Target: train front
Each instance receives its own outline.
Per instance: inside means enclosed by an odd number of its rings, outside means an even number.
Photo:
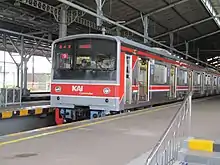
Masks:
[[[119,45],[120,43],[113,38],[101,35],[95,35],[84,35],[68,36],[67,38],[59,39],[53,43],[52,54],[53,55],[52,62],[52,71],[51,94],[51,106],[56,108],[56,121],[61,120],[72,121],[85,118],[93,118],[102,116],[111,112],[119,111],[119,97],[118,99],[119,92],[118,88],[119,80]]]

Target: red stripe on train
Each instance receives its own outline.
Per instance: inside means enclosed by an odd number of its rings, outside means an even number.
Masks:
[[[150,86],[150,90],[169,90],[170,88],[170,86]]]
[[[109,97],[119,97],[119,92],[116,91],[119,91],[119,86],[117,85],[99,85],[77,84],[55,84],[55,83],[51,85],[51,94],[60,95],[69,95],[86,96],[92,96]]]

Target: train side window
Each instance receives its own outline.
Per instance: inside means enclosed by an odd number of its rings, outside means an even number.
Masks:
[[[202,74],[198,73],[198,77],[197,84],[200,85],[201,83],[201,75]]]
[[[198,76],[197,72],[193,72],[193,85],[197,85],[198,77]]]
[[[209,76],[205,75],[205,85],[208,85],[208,77]]]
[[[208,83],[206,84],[211,85],[211,78],[209,74],[208,79]]]
[[[187,84],[187,72],[181,69],[180,70],[179,68],[177,77],[178,83],[178,85],[183,85]]]
[[[217,86],[217,77],[214,77],[214,86]]]
[[[166,84],[167,82],[167,70],[166,66],[157,64],[155,64],[154,67],[154,83],[157,84]]]
[[[187,78],[188,74],[187,71],[184,71],[184,84],[187,84],[188,80],[187,82]]]

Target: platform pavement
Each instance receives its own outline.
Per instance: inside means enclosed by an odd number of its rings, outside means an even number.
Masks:
[[[86,164],[95,165],[134,165],[136,161],[145,163],[146,152],[150,151],[161,135],[169,123],[169,122],[180,105],[176,104],[175,105],[171,105],[153,108],[148,111],[144,110],[123,116],[114,117],[96,121],[85,121],[81,123],[75,123],[65,126],[35,131],[6,138],[0,139],[0,157],[1,163],[9,165],[23,165],[30,164],[36,165],[41,163],[46,164],[69,164],[88,165]],[[206,99],[193,101],[192,109],[193,122],[193,135],[201,136],[206,135],[207,138],[216,138],[220,136],[220,133],[216,124],[219,123],[220,110],[219,112],[220,103],[219,101],[220,97]]]

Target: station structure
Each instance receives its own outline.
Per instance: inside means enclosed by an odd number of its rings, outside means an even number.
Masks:
[[[219,47],[220,41],[220,0],[105,0],[0,0],[0,115],[0,119],[6,119],[14,117],[53,113],[49,106],[50,95],[49,83],[50,77],[50,73],[42,73],[38,74],[34,72],[35,66],[42,67],[40,62],[36,64],[33,57],[42,57],[51,65],[51,46],[53,41],[66,36],[78,34],[89,33],[108,35],[119,36],[153,47],[157,47],[168,50],[173,55],[180,59],[184,59],[196,64],[215,69],[220,71],[220,51]],[[99,145],[105,145],[100,136],[110,133],[121,142],[119,146],[124,149],[132,143],[134,135],[138,137],[143,144],[133,145],[134,150],[130,153],[119,156],[111,151],[107,151],[108,155],[112,155],[118,159],[120,163],[137,164],[137,162],[126,162],[146,150],[142,145],[146,143],[148,151],[152,150],[152,145],[144,140],[145,136],[149,137],[151,143],[156,143],[164,127],[172,117],[179,103],[166,107],[158,108],[167,110],[157,112],[156,108],[152,110],[151,117],[147,116],[148,112],[143,111],[130,114],[123,114],[118,117],[110,117],[106,119],[98,119],[94,121],[86,121],[79,124],[75,123],[58,128],[52,127],[31,132],[32,131],[0,137],[0,147],[6,146],[3,150],[0,150],[1,155],[5,156],[10,150],[6,145],[14,143],[22,142],[15,145],[15,150],[23,153],[25,149],[20,146],[25,140],[55,134],[62,132],[72,131],[79,141],[87,135],[95,139],[99,139]],[[194,136],[201,136],[212,135],[206,138],[217,138],[219,134],[204,126],[204,132],[201,132],[202,119],[206,120],[207,112],[204,110],[213,105],[211,117],[215,123],[210,125],[213,129],[219,121],[214,114],[218,114],[218,102],[219,96],[207,99],[201,104],[195,101],[195,111],[192,113],[197,115],[194,121]],[[86,152],[89,161],[81,160],[75,154],[77,163],[103,164],[105,157],[102,146],[97,153],[103,159],[99,162],[93,159],[96,155],[89,157],[89,153]],[[12,62],[15,69],[16,79],[10,87],[7,83],[7,75],[9,62],[6,61],[9,57]],[[183,112],[186,118],[191,115],[191,96],[189,95],[178,111]],[[199,150],[194,146],[198,144],[203,145],[201,150],[210,151],[214,148],[205,148],[201,140],[190,139],[191,149]],[[80,150],[72,150],[64,149],[67,155],[71,151],[79,155],[90,150],[96,146],[88,144],[91,148],[85,147]],[[45,83],[44,91],[37,92],[30,88],[29,84],[35,84]],[[146,124],[150,125],[154,118],[156,120],[161,117],[161,121],[157,121],[159,124],[155,126],[155,130],[151,129],[143,130],[147,128],[144,117],[149,119]],[[37,152],[47,154],[50,152],[38,148],[39,142],[33,141],[31,149]],[[156,145],[153,149],[154,153],[150,152],[144,155],[144,157],[155,158],[161,146]],[[64,141],[60,141],[63,148],[69,140],[66,135],[56,135],[55,138],[59,140],[65,136]],[[171,130],[175,124],[175,117],[170,124],[167,131]],[[31,69],[28,67],[32,57],[32,73],[27,72]],[[42,144],[49,144],[47,138],[42,138]],[[110,144],[108,148],[113,147],[112,139],[107,137]],[[123,137],[118,137],[118,131],[123,131]],[[181,150],[180,156],[189,154]],[[214,141],[206,141],[205,144],[209,143],[214,145]],[[92,135],[88,133],[91,130],[97,133]],[[49,159],[51,155],[48,155],[46,162],[52,162]],[[14,164],[5,159],[5,164]],[[118,162],[109,161],[109,163],[117,164]],[[116,130],[117,123],[121,127]],[[21,160],[21,164],[28,163]],[[53,154],[58,155],[55,149]],[[107,124],[115,120],[115,123]],[[126,153],[123,149],[120,153]],[[137,124],[136,127],[131,124]],[[162,136],[163,139],[168,136]],[[124,121],[127,125],[123,125]],[[0,160],[4,158],[0,156]],[[181,161],[189,161],[185,159]],[[154,165],[150,163],[146,165]],[[74,145],[79,145],[74,142]]]

